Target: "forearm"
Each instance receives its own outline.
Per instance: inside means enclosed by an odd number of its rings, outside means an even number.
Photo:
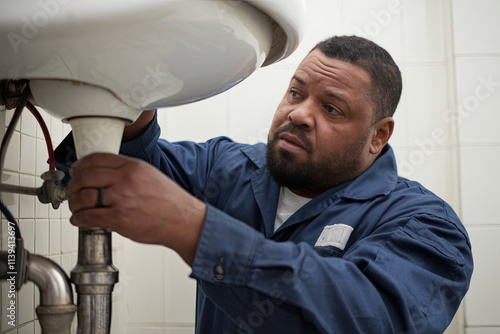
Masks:
[[[151,121],[153,120],[156,110],[144,110],[139,117],[135,122],[125,127],[123,135],[122,142],[128,142],[137,138],[142,135],[148,126]]]

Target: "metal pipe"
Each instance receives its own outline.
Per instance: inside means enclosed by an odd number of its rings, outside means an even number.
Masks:
[[[69,279],[65,272],[54,262],[44,257],[34,254],[28,253],[27,270],[27,279],[35,283],[39,289],[40,295],[40,304],[36,310],[43,334],[70,334],[72,321],[77,308],[73,303],[73,298],[71,284]]]
[[[79,229],[78,261],[71,273],[71,280],[75,285],[78,296],[78,334],[108,334],[110,331],[112,298],[112,293],[115,283],[118,282],[118,271],[114,266],[112,262],[111,232],[101,229]]]
[[[0,192],[18,193],[19,194],[31,195],[36,196],[38,192],[38,188],[30,187],[5,184],[1,183],[3,184],[0,184]]]

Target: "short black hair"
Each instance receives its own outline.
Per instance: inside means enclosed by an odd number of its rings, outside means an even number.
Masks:
[[[402,79],[400,70],[391,56],[385,49],[370,40],[356,36],[333,36],[317,44],[311,51],[318,49],[328,57],[344,61],[359,67],[368,72],[371,78],[371,97],[374,104],[374,123],[386,117],[392,117],[396,109],[400,99],[402,90]]]

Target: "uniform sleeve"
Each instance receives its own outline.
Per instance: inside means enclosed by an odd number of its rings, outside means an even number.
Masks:
[[[155,113],[154,118],[141,136],[134,140],[122,144],[119,153],[126,156],[143,160],[154,166],[172,179],[185,189],[196,196],[201,197],[206,186],[207,180],[210,175],[211,168],[219,157],[219,153],[224,151],[226,159],[231,160],[231,152],[238,152],[238,147],[230,139],[223,137],[215,138],[204,143],[196,143],[187,141],[172,143],[160,138],[161,130]],[[69,169],[76,160],[76,154],[71,132],[58,146],[55,151],[57,169],[65,172],[66,176],[62,183],[65,187],[69,181]]]
[[[451,223],[441,218],[431,216],[411,217],[404,222],[386,223],[369,236],[357,242],[341,257],[323,257],[306,243],[278,242],[266,239],[258,232],[213,207],[209,207],[208,213],[195,259],[192,268],[192,276],[198,280],[207,297],[226,313],[241,327],[252,333],[442,333],[450,322],[467,290],[472,270],[472,260],[467,237]]]

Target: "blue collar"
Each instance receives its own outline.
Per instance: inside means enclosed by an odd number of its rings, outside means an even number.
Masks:
[[[394,152],[391,146],[388,143],[382,150],[378,157],[375,161],[366,171],[356,178],[348,181],[320,195],[319,197],[329,197],[336,193],[338,197],[346,199],[357,200],[362,201],[389,194],[395,187],[398,179],[396,162]],[[250,146],[240,149],[258,168],[265,168],[266,159],[265,154],[266,144],[259,144]]]

